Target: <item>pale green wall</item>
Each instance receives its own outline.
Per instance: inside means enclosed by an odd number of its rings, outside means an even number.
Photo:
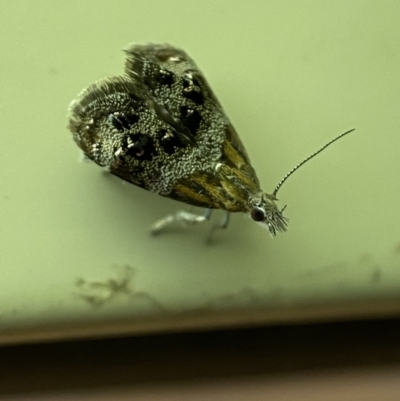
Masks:
[[[330,305],[345,300],[362,300],[359,312],[377,299],[394,298],[392,308],[399,310],[396,298],[400,293],[400,117],[400,2],[391,1],[152,1],[1,1],[0,15],[0,341],[23,327],[40,331],[43,324],[82,327],[92,322],[131,321],[131,317],[160,313],[175,318],[183,311],[201,310],[205,317],[217,309],[258,308],[260,321],[269,321],[269,307],[286,308],[329,301]],[[120,49],[133,42],[169,42],[188,51],[202,69],[243,140],[265,190],[271,191],[287,170],[333,137],[354,126],[358,130],[329,149],[293,176],[280,191],[281,205],[288,204],[286,214],[290,219],[289,231],[273,239],[253,222],[240,215],[234,215],[228,230],[217,234],[213,246],[205,245],[206,227],[171,232],[153,239],[147,231],[153,221],[182,206],[103,174],[95,164],[78,163],[78,150],[66,128],[67,106],[80,90],[103,76],[122,73],[124,56]],[[128,271],[132,273],[130,285],[110,297],[107,288],[88,288],[101,301],[94,308],[81,297],[85,285],[121,280]],[[133,321],[139,328],[141,317]]]

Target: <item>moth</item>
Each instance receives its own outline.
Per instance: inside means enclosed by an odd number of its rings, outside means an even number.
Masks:
[[[245,148],[203,75],[193,60],[182,50],[166,44],[131,45],[126,51],[125,70],[123,75],[104,78],[84,89],[70,105],[68,126],[75,141],[86,157],[108,170],[114,175],[133,184],[166,197],[191,205],[206,208],[204,216],[185,211],[180,211],[155,223],[151,230],[155,234],[176,221],[193,224],[208,220],[212,209],[226,210],[226,217],[218,226],[224,228],[228,225],[229,212],[243,212],[249,214],[253,220],[267,228],[272,236],[287,229],[288,220],[277,205],[277,194],[283,183],[302,165],[335,141],[354,130],[348,131],[338,136],[292,169],[281,181],[271,194],[263,191]]]

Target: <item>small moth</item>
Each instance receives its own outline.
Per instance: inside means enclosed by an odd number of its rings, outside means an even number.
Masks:
[[[167,217],[153,224],[152,232],[156,233],[175,221],[194,224],[208,220],[212,209],[221,209],[227,212],[226,217],[218,227],[227,227],[230,212],[247,212],[252,219],[267,228],[272,236],[287,229],[288,220],[276,204],[278,191],[289,176],[302,165],[335,141],[354,130],[348,131],[340,135],[301,162],[286,175],[271,194],[263,191],[243,144],[202,74],[194,62],[184,51],[165,44],[131,45],[126,51],[125,71],[123,76],[107,77],[85,88],[69,106],[69,128],[77,144],[87,158],[106,168],[113,174],[124,180],[160,195],[192,205],[207,208],[203,217],[183,210]]]

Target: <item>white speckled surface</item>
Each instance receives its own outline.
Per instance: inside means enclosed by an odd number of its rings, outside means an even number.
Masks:
[[[400,4],[395,2],[358,1],[242,2],[221,1],[204,3],[181,1],[119,1],[105,4],[93,1],[30,2],[2,0],[0,18],[0,300],[0,342],[152,330],[167,330],[191,327],[360,316],[400,311],[400,156],[400,51]],[[329,149],[291,178],[280,192],[281,204],[288,204],[289,231],[273,239],[250,220],[234,214],[228,231],[219,233],[210,247],[205,242],[207,227],[178,230],[152,239],[147,231],[153,221],[182,206],[104,174],[95,164],[78,163],[78,150],[66,128],[67,106],[80,90],[101,77],[122,73],[124,56],[120,49],[133,42],[149,42],[168,42],[185,49],[201,67],[241,137],[266,190],[271,191],[286,172],[328,140],[354,126],[358,130]]]

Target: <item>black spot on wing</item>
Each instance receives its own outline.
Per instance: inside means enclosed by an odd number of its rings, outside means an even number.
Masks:
[[[157,133],[157,137],[160,145],[169,156],[174,153],[178,150],[182,148],[186,147],[187,144],[183,141],[181,135],[177,135],[179,134],[173,130],[160,129]]]
[[[119,131],[128,130],[130,130],[132,126],[138,122],[139,118],[139,116],[135,114],[131,113],[118,112],[114,112],[110,114],[109,113],[108,120],[114,128],[115,128]]]
[[[138,160],[145,160],[150,161],[158,154],[153,143],[152,138],[145,134],[139,133],[134,134],[130,134],[125,136],[123,144],[123,148],[125,151],[126,155]]]
[[[165,69],[160,69],[156,77],[157,81],[162,85],[164,85],[171,86],[174,82],[174,74],[171,72]]]
[[[203,105],[204,103],[204,96],[199,85],[197,80],[194,78],[188,79],[190,78],[184,78],[183,81],[183,96],[188,99],[192,100],[194,102],[199,105]]]
[[[198,129],[200,125],[202,118],[199,112],[195,109],[185,106],[181,106],[180,109],[180,116],[181,114],[180,120],[184,126],[186,126],[193,135],[196,135]]]

